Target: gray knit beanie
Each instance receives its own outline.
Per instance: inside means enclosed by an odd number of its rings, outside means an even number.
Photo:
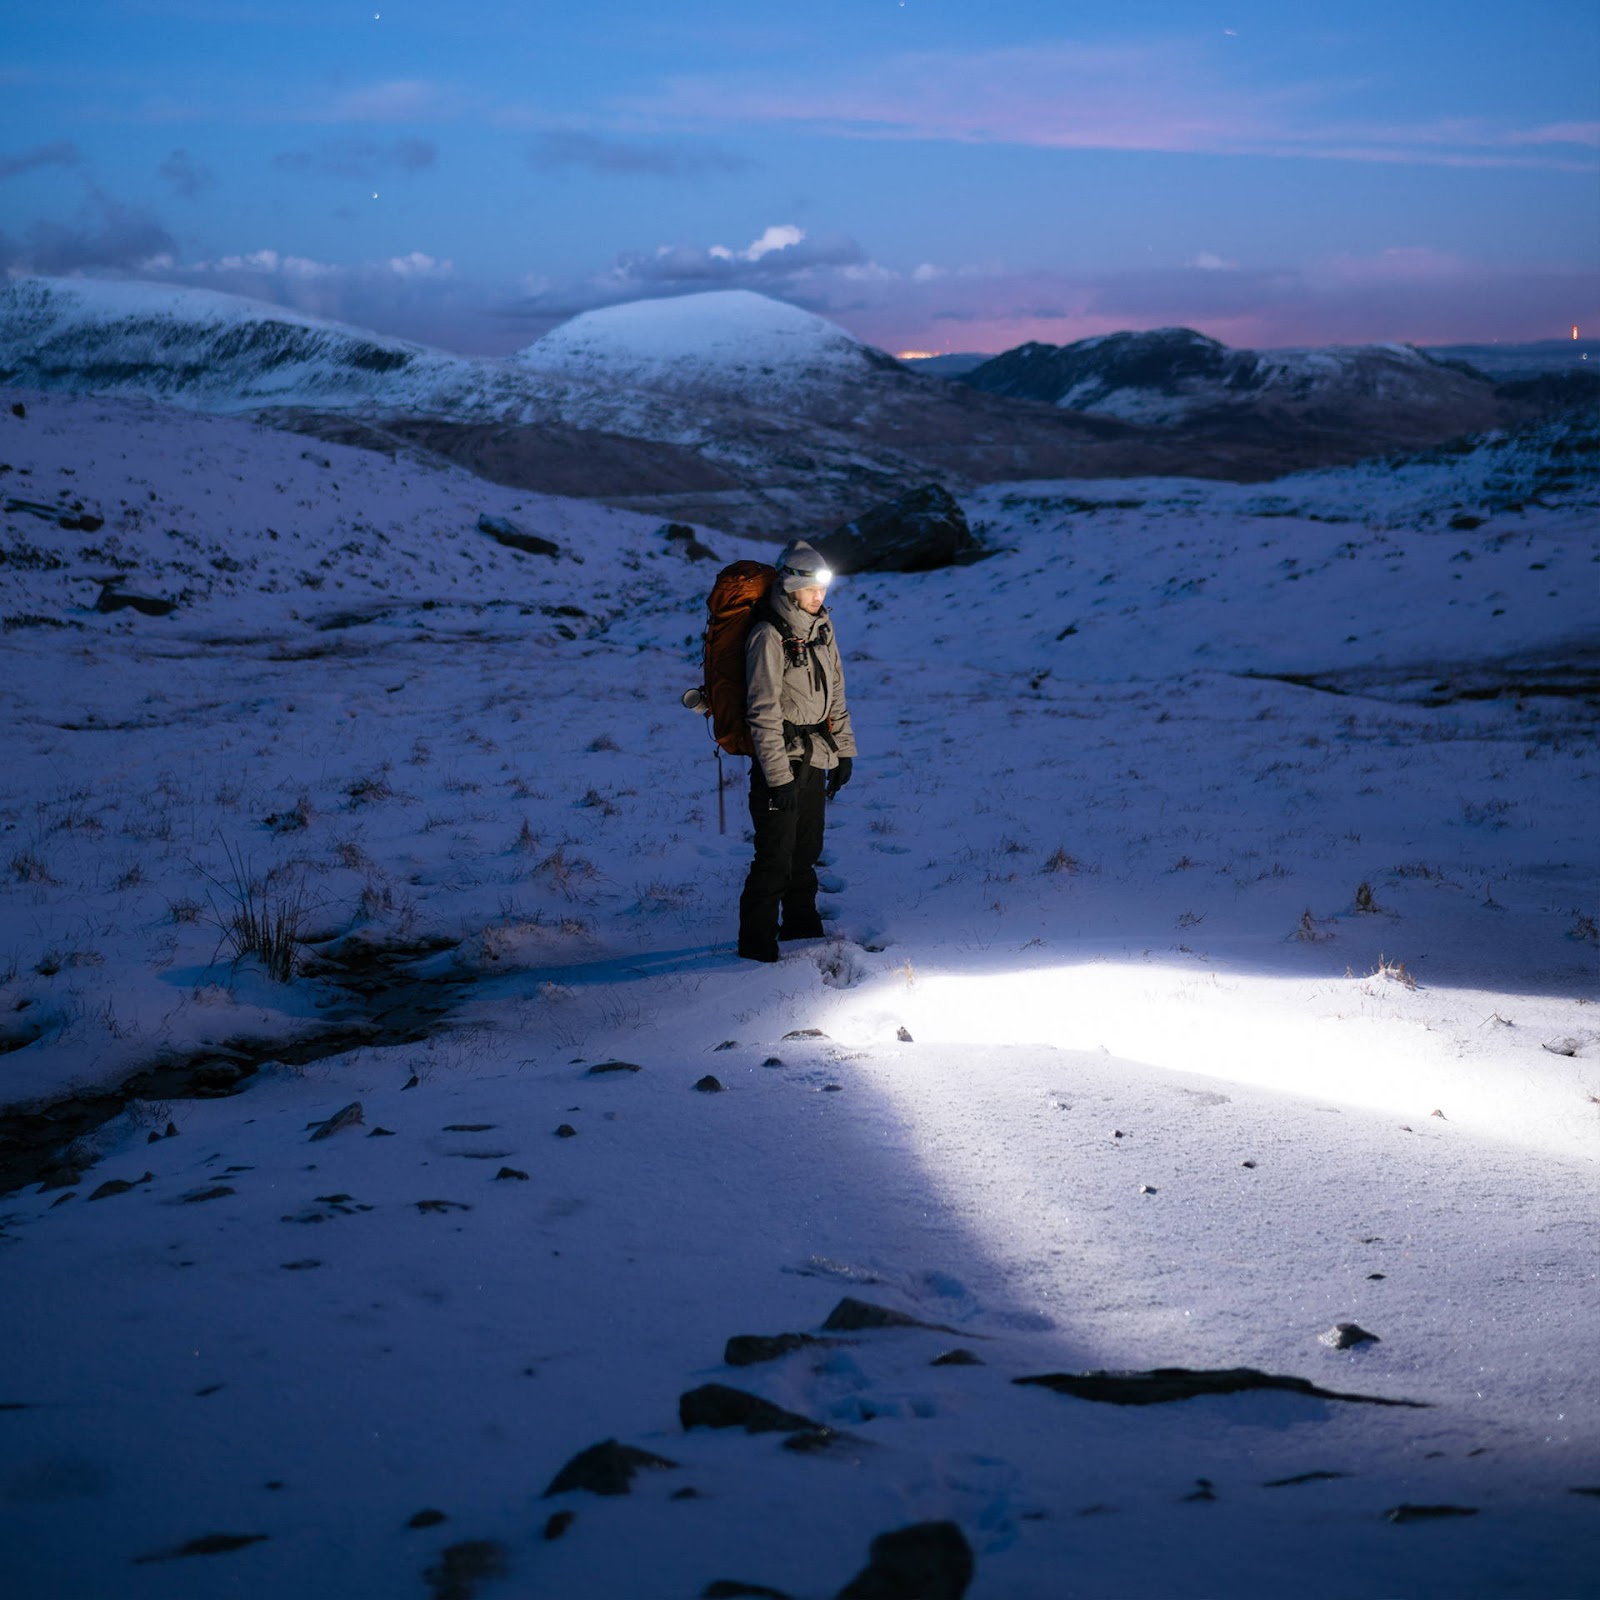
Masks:
[[[785,593],[792,594],[809,587],[825,587],[833,576],[822,556],[808,543],[802,540],[796,540],[787,544],[779,556],[777,564],[781,586]]]

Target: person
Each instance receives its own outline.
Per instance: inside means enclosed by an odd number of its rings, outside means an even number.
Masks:
[[[831,576],[821,555],[805,541],[793,541],[782,550],[772,591],[758,607],[746,642],[747,722],[755,752],[752,760],[749,803],[754,832],[754,857],[740,898],[738,955],[762,963],[779,960],[778,941],[823,937],[824,931],[816,903],[818,884],[815,867],[823,848],[825,806],[851,778],[856,748],[846,696],[842,664],[825,598]]]

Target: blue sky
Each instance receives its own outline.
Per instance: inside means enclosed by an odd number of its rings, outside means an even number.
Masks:
[[[808,0],[808,4],[533,0],[369,0],[18,0],[0,32],[0,261],[10,270],[154,277],[240,292],[461,349],[507,351],[571,313],[629,298],[744,285],[794,300],[891,349],[1000,349],[1032,337],[1058,343],[1117,328],[1188,324],[1237,344],[1526,339],[1600,326],[1600,8],[1581,0],[1320,5],[1137,0],[1097,7],[1029,0]]]

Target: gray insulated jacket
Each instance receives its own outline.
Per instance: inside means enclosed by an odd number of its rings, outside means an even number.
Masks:
[[[836,764],[835,755],[853,757],[857,754],[846,701],[842,664],[826,608],[815,617],[795,606],[789,596],[774,588],[767,605],[807,647],[802,650],[786,646],[780,629],[759,613],[746,642],[747,721],[761,770],[770,787],[791,782],[790,761],[805,759],[807,740],[802,736],[786,738],[784,725],[810,727],[830,719],[835,752],[820,735],[810,739],[810,764],[826,769]]]

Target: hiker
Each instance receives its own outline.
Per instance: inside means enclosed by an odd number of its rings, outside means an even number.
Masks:
[[[779,941],[820,937],[825,934],[815,901],[818,888],[815,866],[823,847],[825,806],[850,779],[856,748],[846,701],[841,659],[824,599],[831,575],[818,551],[802,540],[784,547],[770,593],[757,607],[745,646],[746,718],[753,748],[749,802],[754,831],[754,856],[740,900],[739,956],[758,961],[777,962]]]

